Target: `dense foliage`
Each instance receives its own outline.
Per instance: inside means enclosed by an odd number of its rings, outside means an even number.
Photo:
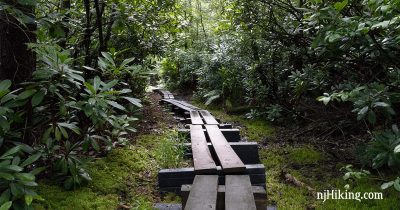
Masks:
[[[92,180],[85,166],[91,158],[105,154],[114,147],[126,145],[140,115],[144,94],[151,74],[157,70],[167,87],[171,89],[194,92],[195,96],[207,104],[219,104],[230,112],[244,107],[247,118],[260,118],[279,123],[293,118],[298,124],[314,122],[321,127],[329,125],[334,128],[330,133],[334,136],[357,134],[370,136],[365,145],[359,145],[358,156],[362,165],[374,169],[387,169],[397,175],[400,169],[400,148],[399,131],[396,125],[399,119],[400,85],[400,7],[400,0],[346,0],[340,1],[304,0],[150,0],[85,0],[81,1],[63,0],[5,0],[0,3],[0,189],[0,209],[32,209],[32,201],[42,199],[34,190],[38,176],[59,181],[67,189],[75,189]],[[400,182],[398,178],[381,185],[385,189],[392,186],[399,190]],[[174,151],[167,150],[159,152],[160,156],[174,156]],[[358,174],[353,169],[347,168],[349,174]]]
[[[400,54],[400,0],[323,1],[319,0],[299,1],[261,0],[254,1],[240,0],[228,1],[191,1],[185,4],[182,16],[186,22],[179,35],[184,38],[171,49],[168,55],[159,65],[166,84],[171,88],[186,90],[190,86],[195,92],[196,96],[207,104],[214,103],[222,105],[228,110],[235,111],[235,108],[245,106],[248,110],[246,116],[250,118],[262,118],[272,121],[281,121],[285,119],[296,119],[298,123],[316,122],[317,127],[333,127],[332,135],[337,138],[354,134],[370,134],[371,141],[365,145],[360,145],[357,154],[364,165],[375,169],[388,167],[398,173],[400,165],[398,161],[400,157],[398,136],[385,129],[395,128],[399,118],[400,90],[400,64],[397,58]]]
[[[0,179],[0,209],[32,209],[32,201],[43,199],[34,190],[37,176],[55,180],[63,185],[65,189],[75,189],[87,183],[92,179],[85,166],[92,158],[106,153],[114,147],[126,145],[135,128],[142,106],[141,98],[143,98],[156,57],[163,51],[162,47],[168,38],[167,34],[175,23],[170,13],[176,6],[174,1],[111,1],[95,0],[73,1],[69,0],[42,1],[21,0],[17,1],[1,1],[0,6],[0,27],[7,33],[0,33],[1,45],[0,50],[15,59],[2,58],[0,90]],[[36,60],[31,66],[23,65],[22,60]],[[17,39],[25,34],[32,34],[31,40]],[[12,74],[3,72],[9,67]],[[9,44],[14,37],[15,46]],[[21,57],[27,55],[32,57]]]

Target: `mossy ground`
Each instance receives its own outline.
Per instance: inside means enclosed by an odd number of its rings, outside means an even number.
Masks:
[[[230,122],[240,126],[242,136],[246,136],[248,141],[255,141],[259,142],[263,145],[260,150],[260,158],[266,169],[267,178],[266,182],[268,199],[269,205],[275,205],[280,209],[290,210],[313,209],[329,210],[340,209],[400,209],[400,193],[392,189],[385,191],[381,191],[379,187],[382,181],[370,179],[357,180],[352,183],[349,191],[354,192],[383,192],[383,200],[362,200],[361,202],[354,200],[328,200],[324,202],[317,200],[316,196],[304,187],[300,187],[285,181],[283,174],[288,173],[307,185],[315,189],[316,192],[322,192],[328,189],[340,189],[344,191],[344,186],[348,183],[342,179],[343,173],[339,170],[347,164],[336,160],[313,145],[309,144],[293,144],[286,142],[265,141],[265,139],[273,139],[275,134],[274,128],[270,123],[260,120],[250,120],[238,115],[229,115],[222,111],[213,107],[205,107],[197,103],[195,105],[208,109],[218,118],[225,122]]]
[[[160,197],[156,190],[157,177],[157,173],[159,169],[164,167],[163,164],[167,164],[178,166],[186,166],[180,151],[167,147],[174,146],[168,143],[172,137],[176,137],[176,132],[171,130],[167,130],[161,134],[154,135],[152,134],[139,136],[136,145],[131,145],[125,148],[117,148],[112,150],[106,157],[95,160],[88,165],[88,169],[93,180],[86,186],[74,191],[67,191],[57,184],[49,182],[41,182],[37,191],[45,200],[39,203],[35,204],[36,209],[58,209],[62,210],[79,209],[94,209],[103,210],[119,209],[122,205],[134,209],[151,209],[154,203],[160,201]],[[172,194],[165,196],[164,202],[179,202],[179,198]],[[171,151],[167,155],[165,151]],[[165,158],[170,160],[166,163]]]

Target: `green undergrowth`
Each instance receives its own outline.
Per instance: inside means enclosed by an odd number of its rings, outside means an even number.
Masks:
[[[354,200],[328,200],[324,202],[317,200],[316,195],[311,192],[305,187],[297,186],[291,182],[285,180],[284,175],[289,174],[313,189],[317,192],[322,192],[329,189],[338,189],[345,191],[344,186],[348,183],[341,178],[345,173],[339,170],[348,163],[341,163],[309,144],[295,145],[283,142],[268,142],[260,150],[260,160],[265,165],[267,177],[266,180],[268,205],[275,205],[280,209],[296,210],[309,209],[331,210],[338,209],[374,209],[378,210],[383,209],[400,209],[400,194],[393,189],[385,191],[380,191],[381,180],[368,179],[356,180],[350,186],[349,192],[383,192],[383,200],[362,200],[361,202]],[[217,107],[206,107],[203,105],[195,102],[196,106],[209,110],[215,116],[223,121],[238,124],[240,128],[242,136],[247,137],[248,141],[255,141],[259,142],[274,136],[274,127],[266,121],[245,119],[242,115],[229,115]]]
[[[179,136],[177,131],[173,130],[168,130],[161,134],[140,135],[136,140],[137,143],[123,148],[116,148],[109,152],[106,157],[96,159],[88,165],[88,169],[93,180],[88,185],[73,191],[67,191],[54,182],[49,182],[41,181],[37,191],[45,200],[35,204],[35,209],[54,209],[67,210],[74,209],[93,210],[91,209],[106,210],[117,209],[121,206],[128,207],[132,209],[151,209],[154,203],[160,201],[159,195],[156,191],[157,175],[158,170],[162,168],[182,167],[186,166],[183,156],[183,148],[181,142],[183,142],[183,137]],[[179,198],[172,194],[165,196],[165,202],[179,202]]]
[[[241,136],[246,137],[248,141],[261,142],[264,138],[269,137],[274,135],[275,131],[273,127],[270,123],[264,120],[255,120],[246,118],[242,115],[238,115],[228,114],[219,108],[215,106],[206,106],[203,104],[196,102],[192,102],[197,106],[207,110],[211,112],[216,118],[221,120],[225,123],[233,123],[241,125],[240,130]]]
[[[284,175],[289,174],[305,184],[305,185],[315,189],[315,192],[323,192],[326,190],[340,189],[343,193],[345,190],[344,186],[348,183],[342,179],[343,173],[339,170],[346,164],[338,162],[333,163],[329,156],[315,149],[310,145],[301,145],[295,146],[279,144],[271,144],[260,150],[260,157],[262,162],[266,168],[267,178],[266,182],[268,198],[269,203],[277,205],[281,209],[343,209],[400,209],[400,194],[393,189],[385,191],[381,191],[380,188],[382,181],[365,178],[360,180],[356,180],[350,186],[349,192],[379,192],[383,192],[383,200],[362,200],[361,202],[354,200],[328,200],[324,202],[317,200],[316,195],[306,189],[306,187],[297,186],[291,182],[285,181]]]

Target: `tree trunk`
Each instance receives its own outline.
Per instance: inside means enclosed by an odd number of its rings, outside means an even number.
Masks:
[[[86,22],[84,36],[83,45],[85,50],[85,54],[84,65],[89,66],[91,65],[90,46],[91,42],[90,37],[91,39],[91,21],[90,4],[90,0],[84,0],[84,4],[86,17]]]
[[[104,39],[103,32],[102,15],[103,13],[100,7],[99,0],[94,0],[95,7],[96,13],[96,22],[98,30],[99,40],[99,50],[98,55],[101,56],[101,52],[104,51],[105,51]]]
[[[68,39],[69,32],[69,28],[63,25],[64,37],[60,42],[60,46],[64,48],[66,48],[67,43]],[[67,11],[71,9],[71,0],[62,0],[61,4],[61,8],[65,11]],[[63,22],[68,23],[70,18],[69,12],[63,19]]]
[[[29,79],[36,66],[36,57],[34,52],[28,49],[27,43],[32,43],[36,42],[36,34],[35,36],[36,25],[34,22],[28,23],[24,26],[13,17],[11,15],[7,14],[3,11],[0,12],[0,80],[9,79],[12,81],[14,86],[19,83]],[[16,9],[31,17],[33,21],[34,15],[34,6],[23,6],[10,0],[4,1]]]

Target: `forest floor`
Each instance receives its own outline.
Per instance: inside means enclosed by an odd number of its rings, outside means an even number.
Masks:
[[[38,191],[45,200],[35,204],[35,209],[96,209],[100,210],[121,209],[151,209],[156,202],[179,203],[181,198],[173,194],[161,195],[157,190],[157,173],[160,168],[188,167],[191,161],[183,159],[183,152],[176,146],[181,140],[175,129],[180,126],[172,116],[158,104],[159,96],[155,94],[148,94],[142,119],[138,125],[138,132],[131,139],[130,145],[113,149],[107,156],[96,158],[88,164],[88,169],[93,179],[89,184],[74,191],[66,191],[55,181],[49,181],[41,180]],[[342,178],[344,172],[339,169],[352,162],[351,152],[352,148],[350,144],[326,143],[320,141],[308,132],[304,132],[308,128],[298,128],[288,125],[279,127],[262,120],[254,120],[246,119],[241,115],[227,114],[219,108],[209,107],[193,102],[197,106],[207,109],[224,122],[231,123],[240,129],[243,139],[249,141],[257,141],[260,145],[260,155],[261,161],[266,167],[267,178],[266,182],[269,205],[277,205],[279,209],[367,209],[400,209],[400,195],[392,189],[383,192],[383,200],[364,200],[360,202],[353,200],[328,200],[324,202],[316,199],[315,192],[321,192],[327,189],[342,189],[346,183]],[[379,191],[381,180],[362,179],[351,182],[349,191],[356,192],[370,192]]]
[[[44,179],[40,181],[38,192],[45,200],[34,204],[34,209],[77,210],[97,210],[128,209],[151,209],[155,202],[179,202],[179,197],[169,194],[161,196],[157,190],[157,174],[159,169],[163,168],[184,167],[189,165],[188,160],[184,160],[180,152],[176,147],[176,140],[180,138],[175,130],[177,123],[172,116],[166,113],[158,104],[159,96],[151,93],[147,95],[147,100],[145,101],[142,120],[138,124],[138,130],[136,135],[132,136],[130,144],[124,147],[119,147],[114,149],[104,157],[99,157],[89,162],[87,168],[93,180],[88,185],[72,191],[67,191],[62,188],[57,180],[49,181]]]
[[[231,123],[236,127],[240,128],[242,138],[248,141],[257,141],[260,145],[260,156],[261,162],[265,165],[267,178],[266,182],[268,201],[268,205],[275,205],[280,209],[300,210],[303,209],[322,209],[320,210],[341,209],[345,210],[352,209],[374,209],[378,210],[387,209],[400,209],[400,194],[392,188],[388,190],[383,191],[383,200],[363,200],[359,201],[353,200],[317,200],[316,192],[324,192],[324,190],[331,190],[340,189],[343,193],[345,190],[344,185],[349,184],[348,192],[381,192],[380,186],[384,181],[368,178],[364,178],[345,182],[342,176],[346,173],[341,169],[349,164],[355,162],[353,154],[354,149],[354,145],[345,141],[329,138],[321,138],[320,134],[313,134],[312,130],[309,126],[297,127],[293,123],[277,126],[262,120],[254,120],[247,119],[242,115],[228,114],[219,108],[213,107],[207,107],[195,102],[191,102],[198,106],[207,109],[214,115],[225,123]],[[394,177],[385,177],[390,181]]]

